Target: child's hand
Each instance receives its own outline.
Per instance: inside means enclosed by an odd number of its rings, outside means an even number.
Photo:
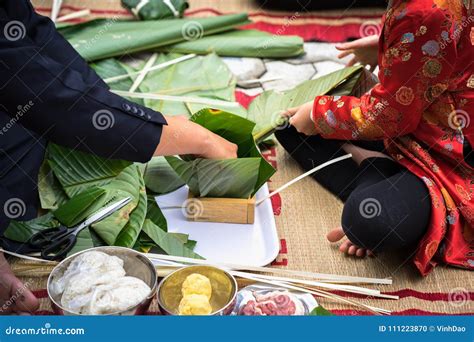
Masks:
[[[294,127],[297,131],[306,135],[313,135],[317,134],[314,123],[311,118],[311,114],[313,106],[313,102],[312,101],[302,105],[298,107],[288,109],[286,115],[290,117],[289,123]]]
[[[338,50],[342,51],[338,56],[339,58],[343,58],[351,54],[355,56],[348,62],[347,66],[351,66],[357,63],[364,65],[370,65],[370,70],[373,71],[378,63],[378,46],[379,36],[374,35],[366,37],[350,42],[337,44],[336,47]]]

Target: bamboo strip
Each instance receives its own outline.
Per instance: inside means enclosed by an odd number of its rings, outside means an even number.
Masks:
[[[68,21],[74,19],[87,16],[91,14],[91,13],[90,9],[86,9],[82,10],[74,12],[68,14],[57,18],[56,21],[57,23],[62,22]]]
[[[136,98],[157,100],[166,101],[177,102],[181,102],[196,103],[203,104],[211,106],[221,106],[234,107],[236,108],[240,106],[238,102],[234,102],[210,99],[202,97],[175,96],[152,93],[140,93],[123,91],[115,90],[110,90],[114,93],[121,96],[126,97]]]
[[[129,90],[129,92],[135,92],[138,88],[139,86],[145,78],[150,70],[152,68],[158,57],[158,53],[153,53],[137,77]]]
[[[352,154],[348,154],[331,160],[320,165],[297,177],[283,185],[262,199],[258,200],[256,203],[257,206],[264,202],[266,200],[277,194],[292,185],[306,177],[326,167],[346,159],[352,158]]]
[[[352,283],[379,284],[392,284],[392,279],[386,278],[372,278],[352,276],[347,276],[301,271],[287,270],[276,268],[241,265],[226,263],[212,263],[218,266],[224,268],[251,271],[262,272],[285,275],[292,275],[294,276],[311,278],[320,281],[326,280],[331,282]],[[209,265],[210,261],[189,258],[149,253],[145,253],[144,255],[150,258],[158,260],[163,260],[194,264]]]
[[[149,72],[165,68],[172,65],[191,59],[197,56],[196,54],[187,54],[189,55],[182,56],[172,60],[159,64],[154,66],[149,69]],[[124,79],[128,78],[131,76],[137,75],[141,73],[141,71],[136,71],[138,72],[133,72],[104,79],[104,82],[108,84]]]

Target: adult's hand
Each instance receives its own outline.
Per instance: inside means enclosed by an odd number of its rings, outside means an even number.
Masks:
[[[347,66],[351,66],[357,63],[364,65],[370,65],[371,71],[374,70],[378,63],[378,46],[379,36],[375,35],[370,36],[366,37],[350,42],[337,44],[336,47],[338,50],[342,51],[338,56],[338,58],[343,58],[351,54],[355,56],[348,62]]]
[[[313,135],[317,134],[314,123],[311,118],[311,114],[313,107],[313,103],[314,102],[310,101],[298,107],[288,109],[285,115],[290,116],[289,122],[298,132],[307,135]]]
[[[30,314],[34,312],[38,309],[39,305],[38,299],[33,294],[13,273],[7,261],[4,257],[3,253],[0,253],[0,315],[13,314]]]
[[[234,144],[211,132],[203,127],[190,121],[186,117],[180,116],[175,117],[166,117],[168,125],[163,126],[163,130],[160,143],[155,152],[155,156],[182,155],[188,154],[210,159],[226,159],[237,158],[237,145]]]

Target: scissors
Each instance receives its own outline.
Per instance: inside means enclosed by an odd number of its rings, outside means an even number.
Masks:
[[[78,225],[73,227],[67,227],[63,225],[53,228],[43,230],[33,235],[28,241],[29,246],[34,250],[41,252],[41,257],[46,260],[56,260],[64,258],[73,248],[77,240],[77,235],[83,230],[93,224],[109,216],[122,208],[129,203],[132,199],[131,197],[127,197],[108,206],[95,213]]]

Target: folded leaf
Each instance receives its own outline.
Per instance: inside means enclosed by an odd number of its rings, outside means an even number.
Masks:
[[[231,31],[207,36],[197,40],[186,41],[172,45],[168,45],[160,48],[159,50],[178,53],[186,53],[207,54],[212,52],[221,56],[244,57],[269,58],[285,58],[297,56],[304,53],[304,42],[302,38],[297,36],[273,35],[266,32],[255,30],[233,30]]]
[[[123,21],[112,18],[104,20],[102,19],[90,21],[82,24],[60,28],[60,32],[80,54],[84,58],[88,61],[92,61],[111,57],[128,55],[134,52],[149,50],[159,47],[188,40],[198,39],[205,35],[223,32],[244,24],[248,23],[248,18],[246,14],[235,14],[230,15],[202,18],[141,21]]]
[[[77,195],[72,198],[54,212],[54,215],[60,222],[68,227],[71,227],[79,223],[97,211],[103,203],[104,199],[102,201],[98,201],[100,197],[101,197],[105,194],[106,190],[96,187],[92,187]]]
[[[356,66],[342,69],[321,77],[317,79],[304,82],[293,89],[285,92],[267,91],[258,96],[250,105],[248,111],[248,118],[256,122],[254,133],[255,139],[259,142],[272,134],[273,130],[284,122],[281,118],[283,113],[289,108],[296,107],[313,100],[316,96],[327,94],[338,87],[340,96],[341,94],[349,95],[353,91],[354,81],[349,83],[350,87],[341,86],[346,82],[354,78],[358,78],[362,74],[363,66]]]
[[[145,184],[148,189],[157,194],[165,194],[173,191],[184,185],[184,183],[181,179],[171,167],[164,157],[153,157],[146,165],[144,175]]]
[[[238,146],[238,159],[214,160],[186,158],[182,160],[175,157],[166,157],[169,163],[181,178],[189,187],[192,193],[200,197],[214,197],[247,198],[252,197],[265,182],[274,174],[275,170],[261,155],[255,144],[252,134],[254,123],[241,117],[225,112],[208,109],[197,112],[190,119]]]
[[[201,256],[193,252],[192,250],[185,246],[181,240],[172,234],[164,232],[163,230],[158,227],[150,220],[146,219],[143,227],[143,231],[164,251],[169,255],[186,257],[198,259],[203,259]]]

